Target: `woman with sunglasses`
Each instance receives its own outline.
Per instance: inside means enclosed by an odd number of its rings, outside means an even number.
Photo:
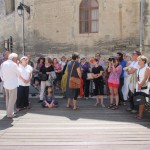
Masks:
[[[112,108],[110,109],[114,110],[118,109],[119,101],[119,97],[118,90],[120,82],[120,77],[122,70],[122,66],[120,65],[119,64],[118,58],[117,57],[113,57],[109,59],[109,63],[108,72],[110,73],[108,81],[108,84],[110,92],[110,106],[107,108]],[[114,106],[113,102],[115,96],[116,103]]]
[[[23,56],[20,60],[19,69],[20,73],[20,77],[18,79],[18,83],[19,85],[17,89],[17,98],[16,105],[17,111],[20,111],[25,108],[28,109],[32,108],[29,105],[29,92],[30,80],[31,82],[33,68],[29,65],[28,64],[28,58],[25,56]]]

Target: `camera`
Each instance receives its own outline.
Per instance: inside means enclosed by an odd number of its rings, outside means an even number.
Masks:
[[[107,60],[111,62],[116,60],[115,59],[114,57],[113,57],[111,57]]]

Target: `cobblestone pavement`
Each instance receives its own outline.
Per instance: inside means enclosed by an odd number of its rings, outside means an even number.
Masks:
[[[94,98],[90,98],[89,100],[81,99],[78,100],[79,110],[75,111],[66,108],[66,100],[61,98],[60,96],[56,96],[56,98],[59,102],[59,107],[54,109],[46,109],[42,108],[38,102],[38,98],[30,98],[32,109],[28,110],[24,110],[17,113],[17,117],[12,120],[5,118],[5,103],[3,99],[4,98],[0,98],[0,150],[34,150],[32,149],[41,150],[80,150],[78,149],[87,150],[150,150],[150,113],[146,111],[144,120],[138,120],[133,116],[135,115],[125,111],[126,106],[120,106],[118,110],[114,111],[106,108],[98,107],[93,106],[95,102]],[[105,103],[107,107],[109,102],[108,98],[105,98]]]

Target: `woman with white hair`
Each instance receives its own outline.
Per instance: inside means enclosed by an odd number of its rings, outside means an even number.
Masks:
[[[147,64],[148,59],[144,56],[142,55],[138,57],[138,61],[139,69],[137,71],[137,79],[136,88],[136,92],[142,92],[148,95],[149,95],[149,86],[148,81],[150,77],[150,69]],[[135,117],[138,119],[142,119],[144,115],[145,103],[141,103],[139,106],[139,112],[137,116]],[[149,101],[147,97],[146,99],[147,103]]]
[[[29,92],[30,80],[31,82],[33,68],[29,65],[28,64],[28,57],[24,56],[20,59],[19,69],[20,73],[20,77],[18,79],[18,83],[19,85],[17,89],[17,100],[16,105],[17,111],[20,111],[25,108],[28,109],[32,108],[29,105]]]

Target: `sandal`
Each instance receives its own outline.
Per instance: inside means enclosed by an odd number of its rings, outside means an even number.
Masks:
[[[118,106],[116,106],[111,109],[113,110],[117,110],[118,108]]]
[[[75,110],[81,109],[77,106],[78,107],[74,108],[72,109]]]
[[[137,118],[140,116],[138,115],[133,116],[136,118]]]
[[[109,104],[111,105],[107,108],[109,109],[113,108],[113,104]]]
[[[67,104],[66,108],[72,108],[74,106],[70,105],[68,106]]]
[[[140,120],[144,117],[137,116],[136,118],[139,120]]]
[[[140,117],[139,115],[137,115],[134,117],[140,120],[144,117]]]

